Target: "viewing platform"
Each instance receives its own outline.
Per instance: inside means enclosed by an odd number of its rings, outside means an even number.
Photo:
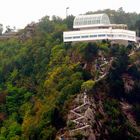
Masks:
[[[80,15],[76,17],[75,18],[73,24],[74,31],[69,31],[63,32],[63,41],[66,42],[75,42],[86,41],[93,42],[91,41],[106,40],[110,40],[117,43],[126,45],[129,42],[136,42],[136,32],[134,31],[128,30],[128,29],[127,25],[123,24],[111,24],[109,18],[107,14],[95,14],[93,15]]]

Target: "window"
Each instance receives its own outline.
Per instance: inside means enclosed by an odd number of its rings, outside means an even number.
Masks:
[[[98,37],[105,37],[107,35],[103,34],[99,34]]]
[[[132,36],[128,36],[128,38],[133,39],[135,38]]]
[[[97,35],[90,35],[91,39],[93,37],[97,37]]]
[[[113,35],[111,34],[107,34],[108,37],[113,37]]]
[[[126,35],[121,35],[124,37],[126,37]]]
[[[87,35],[83,35],[85,36],[81,36],[81,38],[88,38],[90,36]]]
[[[74,39],[80,38],[80,36],[73,36],[73,40]]]
[[[72,39],[72,37],[65,37],[65,39]]]
[[[122,37],[122,35],[119,35],[119,37]]]

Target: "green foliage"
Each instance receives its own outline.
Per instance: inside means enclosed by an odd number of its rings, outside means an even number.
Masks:
[[[5,121],[5,126],[1,127],[1,129],[0,133],[1,139],[5,139],[4,138],[8,140],[10,140],[16,137],[18,140],[20,137],[22,132],[21,125],[13,120],[12,119],[8,119],[10,120]]]
[[[13,138],[18,135],[21,135],[21,127],[19,123],[18,125],[15,121],[14,124],[13,122],[9,128],[9,133],[7,137],[7,139],[9,139],[13,137]]]
[[[83,43],[82,47],[81,52],[83,55],[84,60],[88,61],[89,62],[95,57],[97,56],[98,52],[98,47],[96,43],[84,43],[86,44]]]
[[[130,63],[129,58],[127,54],[126,48],[120,46],[116,46],[119,48],[115,49],[116,50],[112,53],[115,55],[116,55],[116,60],[115,58],[111,65],[109,72],[108,79],[108,83],[110,84],[111,90],[110,92],[112,93],[110,94],[116,97],[123,97],[124,89],[124,85],[123,81],[122,76],[123,73],[127,72],[127,68]],[[116,47],[114,46],[110,49],[114,49]]]
[[[108,83],[112,90],[111,91],[112,94],[118,93],[124,93],[123,88],[123,82],[120,75],[127,71],[127,72],[135,74],[135,79],[139,80],[138,75],[139,72],[136,66],[128,70],[127,68],[130,62],[127,55],[128,51],[124,49],[124,47],[117,45],[112,47],[109,42],[105,41],[96,43],[87,43],[63,44],[63,30],[72,30],[72,27],[74,16],[70,15],[64,20],[57,16],[53,16],[51,21],[48,16],[43,17],[33,28],[33,33],[29,38],[21,39],[16,39],[0,40],[0,113],[0,140],[41,140],[53,140],[58,130],[66,125],[66,114],[69,109],[65,107],[66,103],[71,97],[84,90],[92,91],[96,81],[88,80],[93,78],[91,73],[83,68],[82,63],[92,64],[100,51],[105,57],[114,56],[118,58],[113,63],[113,68],[109,72]],[[119,128],[119,125],[123,122],[123,118],[118,107],[118,102],[109,100],[104,105],[108,116],[111,116],[112,121],[108,124],[110,133],[118,138],[119,133],[124,131],[123,127]],[[20,37],[29,33],[26,27],[22,32],[18,32]],[[121,8],[117,13],[124,16],[125,14]],[[135,93],[140,90],[137,84]],[[77,138],[80,139],[84,136],[78,135]],[[99,113],[96,118],[102,118]],[[136,113],[140,110],[136,109]],[[114,14],[112,18],[116,15]]]
[[[14,112],[18,112],[19,106],[20,106],[25,102],[23,101],[28,101],[32,95],[30,94],[32,93],[27,92],[24,88],[20,88],[14,87],[13,86],[9,84],[7,88],[7,93],[8,93],[6,97],[6,105],[8,114],[12,114]]]
[[[78,140],[81,140],[86,137],[82,134],[80,133],[78,133],[73,136]]]
[[[118,100],[111,99],[113,100],[106,100],[105,105],[104,103],[104,107],[106,111],[106,112],[111,118],[116,119],[120,116],[118,115],[122,115],[119,113],[121,113],[119,109],[119,105],[117,101]]]
[[[95,82],[96,81],[90,80],[89,80],[85,82],[81,85],[81,89],[83,90],[87,90],[88,91],[92,90],[93,86],[94,88]]]
[[[67,127],[70,129],[74,129],[75,127],[75,123],[71,121],[68,121],[67,123]]]
[[[72,15],[71,15],[67,16],[68,17],[64,20],[64,24],[65,22],[68,28],[69,29],[73,29],[73,24],[74,16]]]
[[[6,138],[2,136],[0,136],[0,140],[6,140]]]
[[[40,135],[39,139],[44,140],[50,140],[55,139],[55,135],[56,131],[55,128],[50,126],[50,127],[45,130],[45,128],[40,134]]]
[[[106,114],[107,112],[108,118],[105,123],[106,127],[108,130],[110,137],[110,139],[116,140],[120,138],[126,139],[127,137],[128,139],[127,132],[126,127],[127,127],[125,123],[125,119],[122,113],[121,114],[121,110],[120,110],[118,101],[114,99],[106,99],[104,102],[104,107]]]

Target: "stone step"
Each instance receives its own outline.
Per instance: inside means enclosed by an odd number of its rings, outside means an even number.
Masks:
[[[92,127],[89,125],[85,125],[85,126],[75,129],[71,130],[71,132],[73,132],[87,128],[88,128]]]

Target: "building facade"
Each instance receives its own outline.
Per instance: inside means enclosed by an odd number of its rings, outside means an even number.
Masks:
[[[73,26],[74,30],[72,31],[67,31],[63,33],[63,38],[64,42],[72,42],[87,41],[92,42],[90,41],[105,40],[110,40],[114,42],[122,44],[126,44],[130,41],[131,42],[136,42],[136,33],[137,32],[128,30],[127,25],[123,24],[111,24],[109,18],[107,14],[95,14],[91,15],[80,15],[74,18]]]

